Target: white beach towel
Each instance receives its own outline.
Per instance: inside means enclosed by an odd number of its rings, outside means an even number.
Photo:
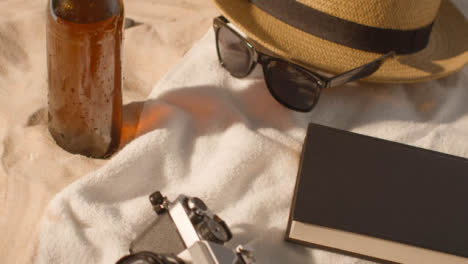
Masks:
[[[130,114],[142,109],[137,132],[140,136],[132,141],[100,169],[82,178],[59,193],[51,202],[42,222],[36,263],[114,263],[128,252],[130,242],[156,217],[148,201],[148,195],[158,189],[172,200],[180,194],[201,197],[212,210],[220,215],[232,229],[234,238],[228,245],[244,244],[253,250],[258,263],[368,263],[368,261],[284,242],[284,238],[305,130],[309,121],[468,158],[468,67],[459,73],[440,80],[425,83],[405,85],[353,84],[324,91],[316,108],[309,114],[296,113],[279,105],[269,93],[265,85],[260,66],[247,79],[232,78],[218,63],[215,51],[214,34],[210,31],[163,80],[158,83],[147,100],[127,105],[127,125],[136,119]]]

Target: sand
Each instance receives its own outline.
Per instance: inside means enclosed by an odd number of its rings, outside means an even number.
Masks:
[[[0,255],[3,263],[32,263],[37,243],[38,225],[48,201],[58,192],[75,180],[104,165],[108,160],[98,160],[70,154],[58,147],[47,131],[47,73],[45,53],[45,14],[47,1],[29,0],[1,0],[0,5],[0,238]],[[212,19],[217,13],[210,0],[124,0],[127,17],[134,19],[139,25],[126,30],[124,46],[124,86],[123,90],[125,118],[134,117],[138,110],[132,107],[131,102],[144,100],[153,87],[158,81],[210,27]],[[125,142],[133,139],[131,127],[127,128]]]

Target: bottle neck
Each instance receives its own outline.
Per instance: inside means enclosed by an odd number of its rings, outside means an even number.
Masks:
[[[122,0],[50,0],[50,11],[54,13],[56,16],[65,20],[77,23],[93,23],[105,20],[113,16],[119,15],[123,14],[123,5]]]

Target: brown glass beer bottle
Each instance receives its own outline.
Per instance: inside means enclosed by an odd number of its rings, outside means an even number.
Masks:
[[[47,53],[49,88],[48,92],[49,112],[49,131],[59,146],[70,152],[98,158],[106,157],[118,148],[122,123],[122,98],[121,94],[122,84],[121,60],[124,14],[124,8],[122,0],[50,0],[47,10]]]

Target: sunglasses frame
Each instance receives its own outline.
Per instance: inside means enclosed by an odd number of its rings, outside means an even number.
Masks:
[[[311,71],[301,66],[286,60],[268,55],[264,53],[257,51],[255,47],[243,36],[230,26],[227,24],[231,23],[223,16],[220,16],[213,19],[213,27],[215,32],[217,55],[220,63],[224,68],[224,64],[219,47],[219,31],[223,26],[235,35],[244,43],[248,50],[250,55],[249,68],[245,74],[237,75],[230,72],[231,75],[237,78],[243,78],[249,75],[258,64],[262,65],[267,87],[271,95],[280,103],[286,107],[299,112],[310,112],[316,105],[320,97],[322,89],[343,85],[343,84],[367,77],[369,76],[378,70],[385,60],[391,58],[395,55],[395,51],[390,51],[382,56],[371,62],[335,76],[331,77],[326,77]],[[306,74],[315,82],[318,92],[314,102],[311,107],[306,109],[298,108],[284,101],[275,94],[274,90],[270,87],[269,80],[267,80],[266,75],[268,70],[267,67],[273,60],[281,63],[285,63]]]
[[[239,75],[234,74],[230,72],[231,75],[237,78],[243,78],[251,74],[251,72],[256,68],[257,64],[261,64],[263,69],[264,75],[266,76],[268,70],[266,66],[272,61],[276,61],[285,63],[289,64],[298,69],[299,69],[307,74],[315,81],[318,88],[318,94],[315,98],[313,105],[307,109],[299,108],[287,103],[278,96],[271,87],[266,77],[265,79],[266,85],[270,93],[274,98],[277,101],[284,106],[293,110],[301,112],[310,112],[315,106],[320,96],[322,88],[325,88],[324,85],[326,82],[319,76],[298,65],[289,62],[280,58],[276,58],[260,52],[255,49],[244,37],[228,25],[229,21],[222,16],[221,16],[214,19],[213,27],[215,31],[216,45],[217,53],[220,64],[224,67],[224,63],[220,52],[219,45],[219,30],[223,27],[229,30],[239,38],[239,40],[243,42],[247,48],[250,56],[249,67],[245,74]]]

